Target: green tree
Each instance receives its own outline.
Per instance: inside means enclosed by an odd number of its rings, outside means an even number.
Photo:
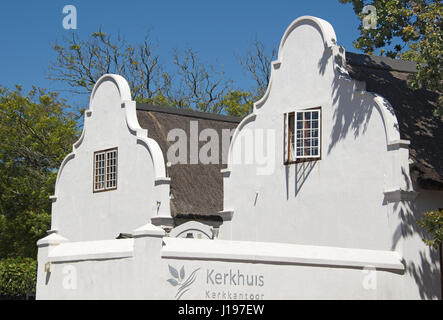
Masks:
[[[15,298],[26,298],[30,295],[35,295],[37,272],[37,263],[36,259],[28,258],[19,257],[15,258],[8,258],[0,260],[0,297]]]
[[[430,236],[430,239],[423,239],[424,242],[429,246],[435,249],[437,249],[441,246],[443,237],[443,210],[434,210],[432,211],[425,212],[423,218],[418,221],[419,226],[420,226],[426,230]]]
[[[369,54],[378,54],[417,62],[418,72],[409,78],[409,85],[415,89],[423,87],[437,92],[440,96],[434,114],[443,116],[442,58],[443,48],[442,41],[443,35],[442,31],[443,23],[441,19],[442,9],[441,0],[339,0],[342,4],[351,3],[355,13],[363,20],[359,27],[360,36],[354,43],[355,47]],[[368,5],[375,6],[376,24],[375,28],[366,27],[364,22],[370,12],[364,13],[363,8]]]
[[[64,100],[59,98],[57,94],[40,89],[34,88],[26,95],[19,86],[13,91],[0,87],[0,259],[7,257],[35,257],[37,249],[35,243],[38,239],[43,237],[50,226],[50,201],[49,196],[53,194],[57,170],[62,160],[72,149],[72,144],[76,141],[78,134],[76,119],[72,114],[68,113],[69,109]]]
[[[225,95],[220,103],[225,107],[223,107],[227,114],[233,116],[242,117],[247,115],[252,112],[253,104],[252,93],[236,90],[232,90]]]

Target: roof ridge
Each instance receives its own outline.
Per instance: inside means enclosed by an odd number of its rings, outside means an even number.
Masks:
[[[136,103],[136,109],[138,110],[159,112],[184,116],[205,119],[219,121],[229,122],[236,123],[240,123],[242,119],[241,117],[237,117],[228,115],[218,114],[206,112],[198,111],[190,109],[180,109],[175,107],[165,106],[157,106],[149,104],[143,103]]]
[[[389,57],[370,55],[351,52],[346,52],[346,59],[348,64],[361,66],[378,69],[394,71],[413,73],[417,73],[416,62],[398,59],[389,58]]]

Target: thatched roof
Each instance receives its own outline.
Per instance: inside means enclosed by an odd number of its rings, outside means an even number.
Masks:
[[[226,167],[222,158],[222,152],[219,152],[219,164],[177,164],[171,166],[168,170],[171,181],[171,216],[191,215],[216,217],[219,211],[223,210],[223,182],[220,170]],[[222,137],[222,129],[234,130],[242,118],[218,115],[168,107],[157,107],[144,104],[137,104],[137,115],[141,127],[148,129],[148,136],[158,142],[166,160],[167,153],[169,146],[175,143],[167,140],[168,131],[178,128],[182,129],[187,133],[188,157],[189,162],[190,125],[191,121],[198,121],[198,133],[207,128],[212,128],[216,130],[219,137]],[[219,145],[222,151],[222,142],[220,138]],[[199,142],[199,149],[205,142]]]
[[[413,161],[411,165],[411,172],[414,183],[423,188],[443,190],[443,130],[442,121],[431,114],[438,97],[436,93],[425,90],[414,91],[408,88],[406,81],[408,75],[416,71],[414,63],[386,58],[349,53],[346,56],[349,74],[355,79],[366,83],[366,90],[377,93],[384,97],[392,104],[399,122],[402,139],[411,140],[410,156]],[[171,212],[174,217],[195,215],[211,218],[216,218],[219,211],[223,210],[223,182],[220,170],[226,166],[222,164],[210,164],[206,165],[200,164],[180,164],[172,165],[168,170],[171,181]],[[241,120],[240,118],[165,107],[159,107],[143,104],[137,104],[137,114],[140,125],[148,130],[148,135],[158,142],[166,160],[167,151],[170,145],[174,143],[167,140],[167,135],[170,130],[178,128],[184,129],[189,139],[190,121],[198,121],[198,132],[206,128],[214,128],[222,137],[222,129],[234,129]],[[219,157],[219,163],[223,163],[221,151]],[[199,147],[206,143],[200,142]]]

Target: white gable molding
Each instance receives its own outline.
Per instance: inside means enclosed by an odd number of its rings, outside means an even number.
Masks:
[[[90,98],[90,107],[95,96],[97,90],[102,83],[109,80],[115,83],[118,89],[120,94],[120,98],[121,102],[128,101],[132,100],[131,99],[131,94],[129,85],[126,80],[122,76],[115,74],[105,74],[101,77],[100,77],[94,86]]]
[[[359,94],[363,96],[367,96],[369,98],[375,103],[382,118],[384,127],[385,128],[386,142],[388,147],[401,140],[398,121],[394,109],[388,100],[378,94],[371,92],[365,90],[366,84],[363,82],[355,80],[350,76],[347,70],[346,65],[345,49],[340,46],[334,45],[328,48],[332,50],[332,60],[335,66],[334,70],[337,78],[342,81],[349,81],[354,89],[355,94]],[[402,141],[407,143],[407,139]],[[401,146],[404,147],[405,143]]]
[[[364,93],[372,96],[377,105],[382,116],[384,125],[385,127],[387,144],[388,146],[395,143],[395,142],[400,140],[399,124],[393,108],[387,99],[377,94],[370,92],[365,91]]]
[[[166,177],[166,172],[165,163],[164,159],[163,154],[158,144],[154,139],[148,138],[148,130],[140,127],[136,113],[136,101],[123,101],[122,106],[126,111],[126,121],[129,129],[133,134],[137,136],[138,141],[142,143],[146,148],[150,154],[153,160],[156,180],[165,182],[166,181],[170,182],[170,179]]]
[[[335,31],[330,23],[320,18],[312,16],[301,16],[293,21],[290,25],[286,30],[281,40],[279,48],[278,59],[280,62],[285,43],[289,35],[294,29],[303,24],[309,24],[313,26],[318,29],[320,33],[323,38],[325,47],[331,47],[337,43]]]
[[[230,145],[229,144],[227,159],[228,159],[226,168],[220,171],[223,175],[223,177],[229,177],[229,175],[231,171],[232,161],[231,156],[232,158],[232,149],[234,145],[234,142],[242,129],[247,124],[251,122],[255,121],[257,115],[253,112],[244,118],[242,120],[239,124],[235,129]]]

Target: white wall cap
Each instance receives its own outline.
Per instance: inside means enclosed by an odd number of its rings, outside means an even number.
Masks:
[[[95,260],[112,259],[132,257],[133,255],[133,244],[134,239],[114,239],[112,240],[86,241],[80,242],[70,242],[59,245],[49,252],[48,257],[48,261],[53,262],[80,261],[85,260]]]
[[[58,245],[64,242],[66,242],[69,240],[56,233],[55,231],[44,238],[41,239],[37,241],[37,247],[42,247],[49,246]]]
[[[405,268],[397,251],[384,251],[361,249],[333,247],[303,245],[280,243],[237,241],[219,240],[215,241],[202,239],[170,238],[163,238],[164,244],[161,253],[163,258],[196,259],[209,260],[242,261],[248,261],[256,263],[270,263],[303,264],[343,267],[354,267],[363,268],[369,266],[381,269],[396,270],[404,271]]]
[[[166,235],[165,231],[161,228],[150,223],[148,223],[136,229],[131,233],[133,237],[147,237],[151,236],[156,237],[162,237]]]
[[[155,180],[155,185],[166,184],[170,184],[171,180],[171,178],[169,177],[157,177]]]
[[[222,218],[223,221],[231,221],[233,217],[234,213],[234,212],[233,208],[232,210],[224,210],[219,212],[219,214]]]
[[[410,143],[410,141],[409,140],[405,140],[401,139],[399,140],[395,140],[391,141],[388,143],[388,147],[391,149],[397,149],[402,148],[409,149]]]
[[[413,190],[393,189],[391,190],[385,190],[384,192],[385,200],[389,202],[406,201],[411,201],[415,199],[418,195],[419,193]]]

